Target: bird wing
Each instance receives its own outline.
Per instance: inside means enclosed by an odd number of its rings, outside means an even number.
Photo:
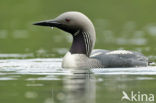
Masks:
[[[148,64],[148,59],[143,55],[141,53],[135,52],[124,50],[120,50],[112,51],[97,49],[98,50],[94,50],[91,54],[91,58],[93,58],[99,60],[104,67],[130,67],[143,66],[147,66]]]

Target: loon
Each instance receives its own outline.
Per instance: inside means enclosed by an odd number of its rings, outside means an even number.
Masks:
[[[117,50],[113,51],[107,50],[97,49],[93,50],[95,44],[96,38],[96,34],[93,23],[92,23],[90,19],[82,13],[80,12],[74,11],[70,11],[68,12],[62,13],[62,14],[55,18],[51,20],[39,21],[41,22],[34,23],[34,25],[42,26],[55,27],[60,29],[71,34],[73,38],[73,40],[72,45],[69,51],[70,52],[67,52],[63,59],[62,63],[62,67],[65,68],[108,68],[127,67],[143,67],[148,66],[148,58],[144,56],[144,55],[138,52],[136,52],[125,50]]]

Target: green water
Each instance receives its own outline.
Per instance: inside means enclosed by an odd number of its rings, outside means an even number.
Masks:
[[[104,73],[91,72],[78,75],[70,75],[61,68],[61,60],[55,62],[55,58],[60,58],[63,57],[70,47],[72,40],[71,35],[55,28],[52,31],[50,28],[33,26],[34,22],[53,18],[66,11],[79,11],[84,13],[92,20],[95,27],[97,36],[95,48],[114,50],[121,49],[131,50],[140,52],[146,55],[151,61],[156,62],[155,52],[156,53],[155,43],[156,39],[156,16],[155,9],[156,11],[155,0],[91,0],[68,0],[64,1],[56,0],[1,0],[0,3],[0,92],[0,101],[3,103],[45,103],[114,103],[130,103],[130,101],[121,101],[122,91],[124,91],[130,95],[131,91],[149,94],[151,93],[156,95],[155,70],[153,67],[148,67],[149,71],[144,70],[142,71],[137,70],[137,75],[134,67],[131,71],[124,71],[119,73],[114,70]],[[29,58],[54,58],[52,61],[48,59],[29,61]],[[121,68],[116,70],[120,70]]]
[[[60,51],[61,49],[65,50],[69,48],[71,44],[70,34],[65,33],[57,29],[51,30],[50,28],[33,26],[32,23],[42,20],[51,19],[66,11],[78,11],[82,12],[88,16],[94,23],[97,34],[97,41],[95,47],[96,48],[108,49],[112,50],[117,49],[123,49],[134,50],[143,52],[146,56],[154,55],[155,51],[156,51],[155,47],[156,25],[156,15],[155,11],[156,9],[155,5],[156,1],[152,0],[120,0],[102,0],[94,1],[84,0],[78,1],[70,0],[66,1],[52,0],[45,0],[47,1],[39,0],[12,0],[14,1],[6,0],[0,0],[0,10],[1,14],[0,19],[0,53],[32,53],[36,56],[51,57],[62,57],[65,53]]]

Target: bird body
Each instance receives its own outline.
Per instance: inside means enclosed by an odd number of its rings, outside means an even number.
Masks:
[[[54,19],[50,20],[42,21],[34,24],[34,25],[47,26],[52,27],[56,27],[71,34],[73,37],[73,42],[69,52],[67,52],[63,59],[62,66],[62,67],[67,68],[95,68],[114,67],[128,67],[147,66],[148,64],[148,58],[147,58],[143,55],[141,53],[124,50],[119,50],[113,51],[97,49],[98,50],[93,50],[95,43],[96,39],[96,35],[95,31],[94,26],[88,17],[83,14],[79,12],[66,12],[62,14]]]

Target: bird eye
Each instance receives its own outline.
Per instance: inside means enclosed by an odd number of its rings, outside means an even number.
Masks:
[[[66,18],[65,20],[66,22],[70,22],[70,19]]]

